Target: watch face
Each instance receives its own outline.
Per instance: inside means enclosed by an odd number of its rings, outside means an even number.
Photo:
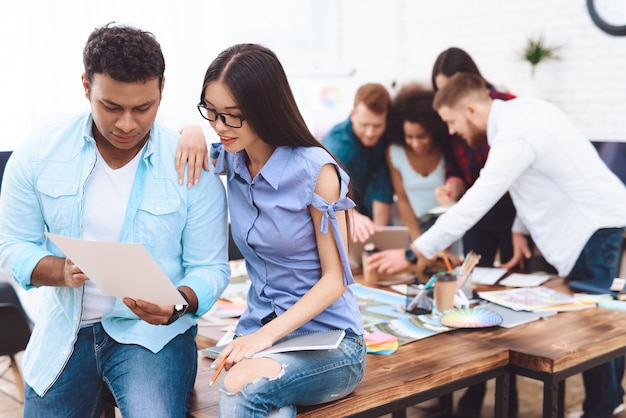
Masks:
[[[591,18],[598,28],[609,34],[617,36],[622,36],[626,35],[626,0],[587,0],[587,7]]]

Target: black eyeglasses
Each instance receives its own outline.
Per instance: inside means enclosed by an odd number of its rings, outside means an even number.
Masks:
[[[207,108],[204,103],[199,103],[197,107],[202,117],[207,120],[211,122],[216,122],[218,117],[220,118],[223,123],[227,126],[234,128],[241,128],[243,123],[245,119],[244,117],[232,115],[227,113],[220,113],[212,109]]]

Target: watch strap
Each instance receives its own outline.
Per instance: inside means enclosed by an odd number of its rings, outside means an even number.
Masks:
[[[405,258],[412,264],[416,264],[418,260],[418,258],[410,246],[406,248],[405,253]]]
[[[165,324],[165,325],[169,325],[173,323],[185,314],[187,310],[189,305],[189,301],[187,297],[184,292],[183,292],[179,289],[177,289],[185,301],[187,303],[183,305],[174,305],[172,314],[168,320]]]

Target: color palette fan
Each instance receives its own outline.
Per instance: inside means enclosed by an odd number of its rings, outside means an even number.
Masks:
[[[480,328],[496,326],[502,323],[503,319],[500,315],[490,310],[478,307],[474,307],[472,308],[463,308],[445,313],[441,318],[442,325],[457,328]]]

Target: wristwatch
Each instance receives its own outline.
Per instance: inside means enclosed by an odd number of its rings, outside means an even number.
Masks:
[[[178,290],[182,297],[184,298],[187,303],[183,305],[183,304],[174,305],[173,312],[171,316],[165,324],[165,325],[169,325],[173,323],[185,314],[188,308],[189,304],[188,298],[187,297],[183,291],[179,290]]]
[[[412,247],[407,247],[405,251],[405,258],[412,264],[416,264],[418,260],[418,258],[417,256],[411,248]]]

